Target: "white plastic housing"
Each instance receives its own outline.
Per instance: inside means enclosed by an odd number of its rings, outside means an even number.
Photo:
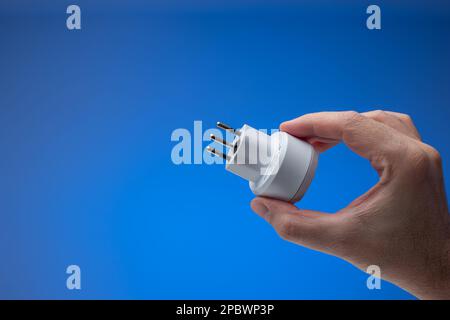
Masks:
[[[231,148],[227,154],[226,169],[231,172],[249,181],[250,187],[253,193],[258,196],[265,196],[295,203],[301,199],[308,188],[314,175],[318,159],[317,153],[311,145],[284,132],[277,132],[270,136],[245,124],[239,131],[240,133],[233,142],[234,148]]]

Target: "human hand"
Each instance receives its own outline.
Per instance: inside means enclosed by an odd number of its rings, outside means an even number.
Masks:
[[[353,151],[368,160],[379,175],[379,180],[371,189],[344,208],[333,214],[300,209],[289,203],[267,198],[255,198],[251,204],[252,209],[270,223],[282,238],[297,244],[337,256],[365,271],[369,265],[377,265],[381,268],[382,278],[396,284],[418,297],[425,299],[450,299],[450,220],[444,186],[440,154],[432,147],[423,143],[409,116],[395,112],[373,111],[367,113],[345,112],[328,112],[309,114],[281,124],[280,130],[308,141],[321,153],[342,141]]]

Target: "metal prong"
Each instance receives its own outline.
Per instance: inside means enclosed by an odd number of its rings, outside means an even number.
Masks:
[[[218,127],[225,130],[230,132],[236,135],[240,135],[240,131],[233,128],[221,122],[217,122],[217,127]]]
[[[207,151],[213,154],[214,155],[221,157],[225,160],[228,161],[229,159],[229,157],[221,152],[209,146],[207,147]]]
[[[217,137],[213,134],[210,135],[211,140],[215,141],[227,147],[228,147],[232,148],[233,146],[234,145],[222,139]]]

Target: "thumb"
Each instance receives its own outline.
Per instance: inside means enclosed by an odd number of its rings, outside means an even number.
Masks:
[[[330,214],[307,210],[301,210],[289,203],[283,201],[261,197],[257,197],[251,203],[252,210],[269,222],[279,235],[284,239],[309,248],[332,254],[337,254],[339,249],[339,244],[342,243],[343,233],[343,222],[340,214]]]

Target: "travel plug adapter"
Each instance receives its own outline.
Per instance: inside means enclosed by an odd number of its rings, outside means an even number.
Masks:
[[[218,127],[234,134],[236,138],[231,142],[225,141],[211,134],[211,139],[227,147],[228,151],[224,154],[209,146],[207,151],[224,159],[226,163],[225,169],[249,181],[250,188],[255,195],[274,198],[294,203],[302,198],[312,181],[318,161],[318,154],[310,144],[284,132],[280,131],[270,135],[246,125],[239,129],[235,129],[218,121]]]

